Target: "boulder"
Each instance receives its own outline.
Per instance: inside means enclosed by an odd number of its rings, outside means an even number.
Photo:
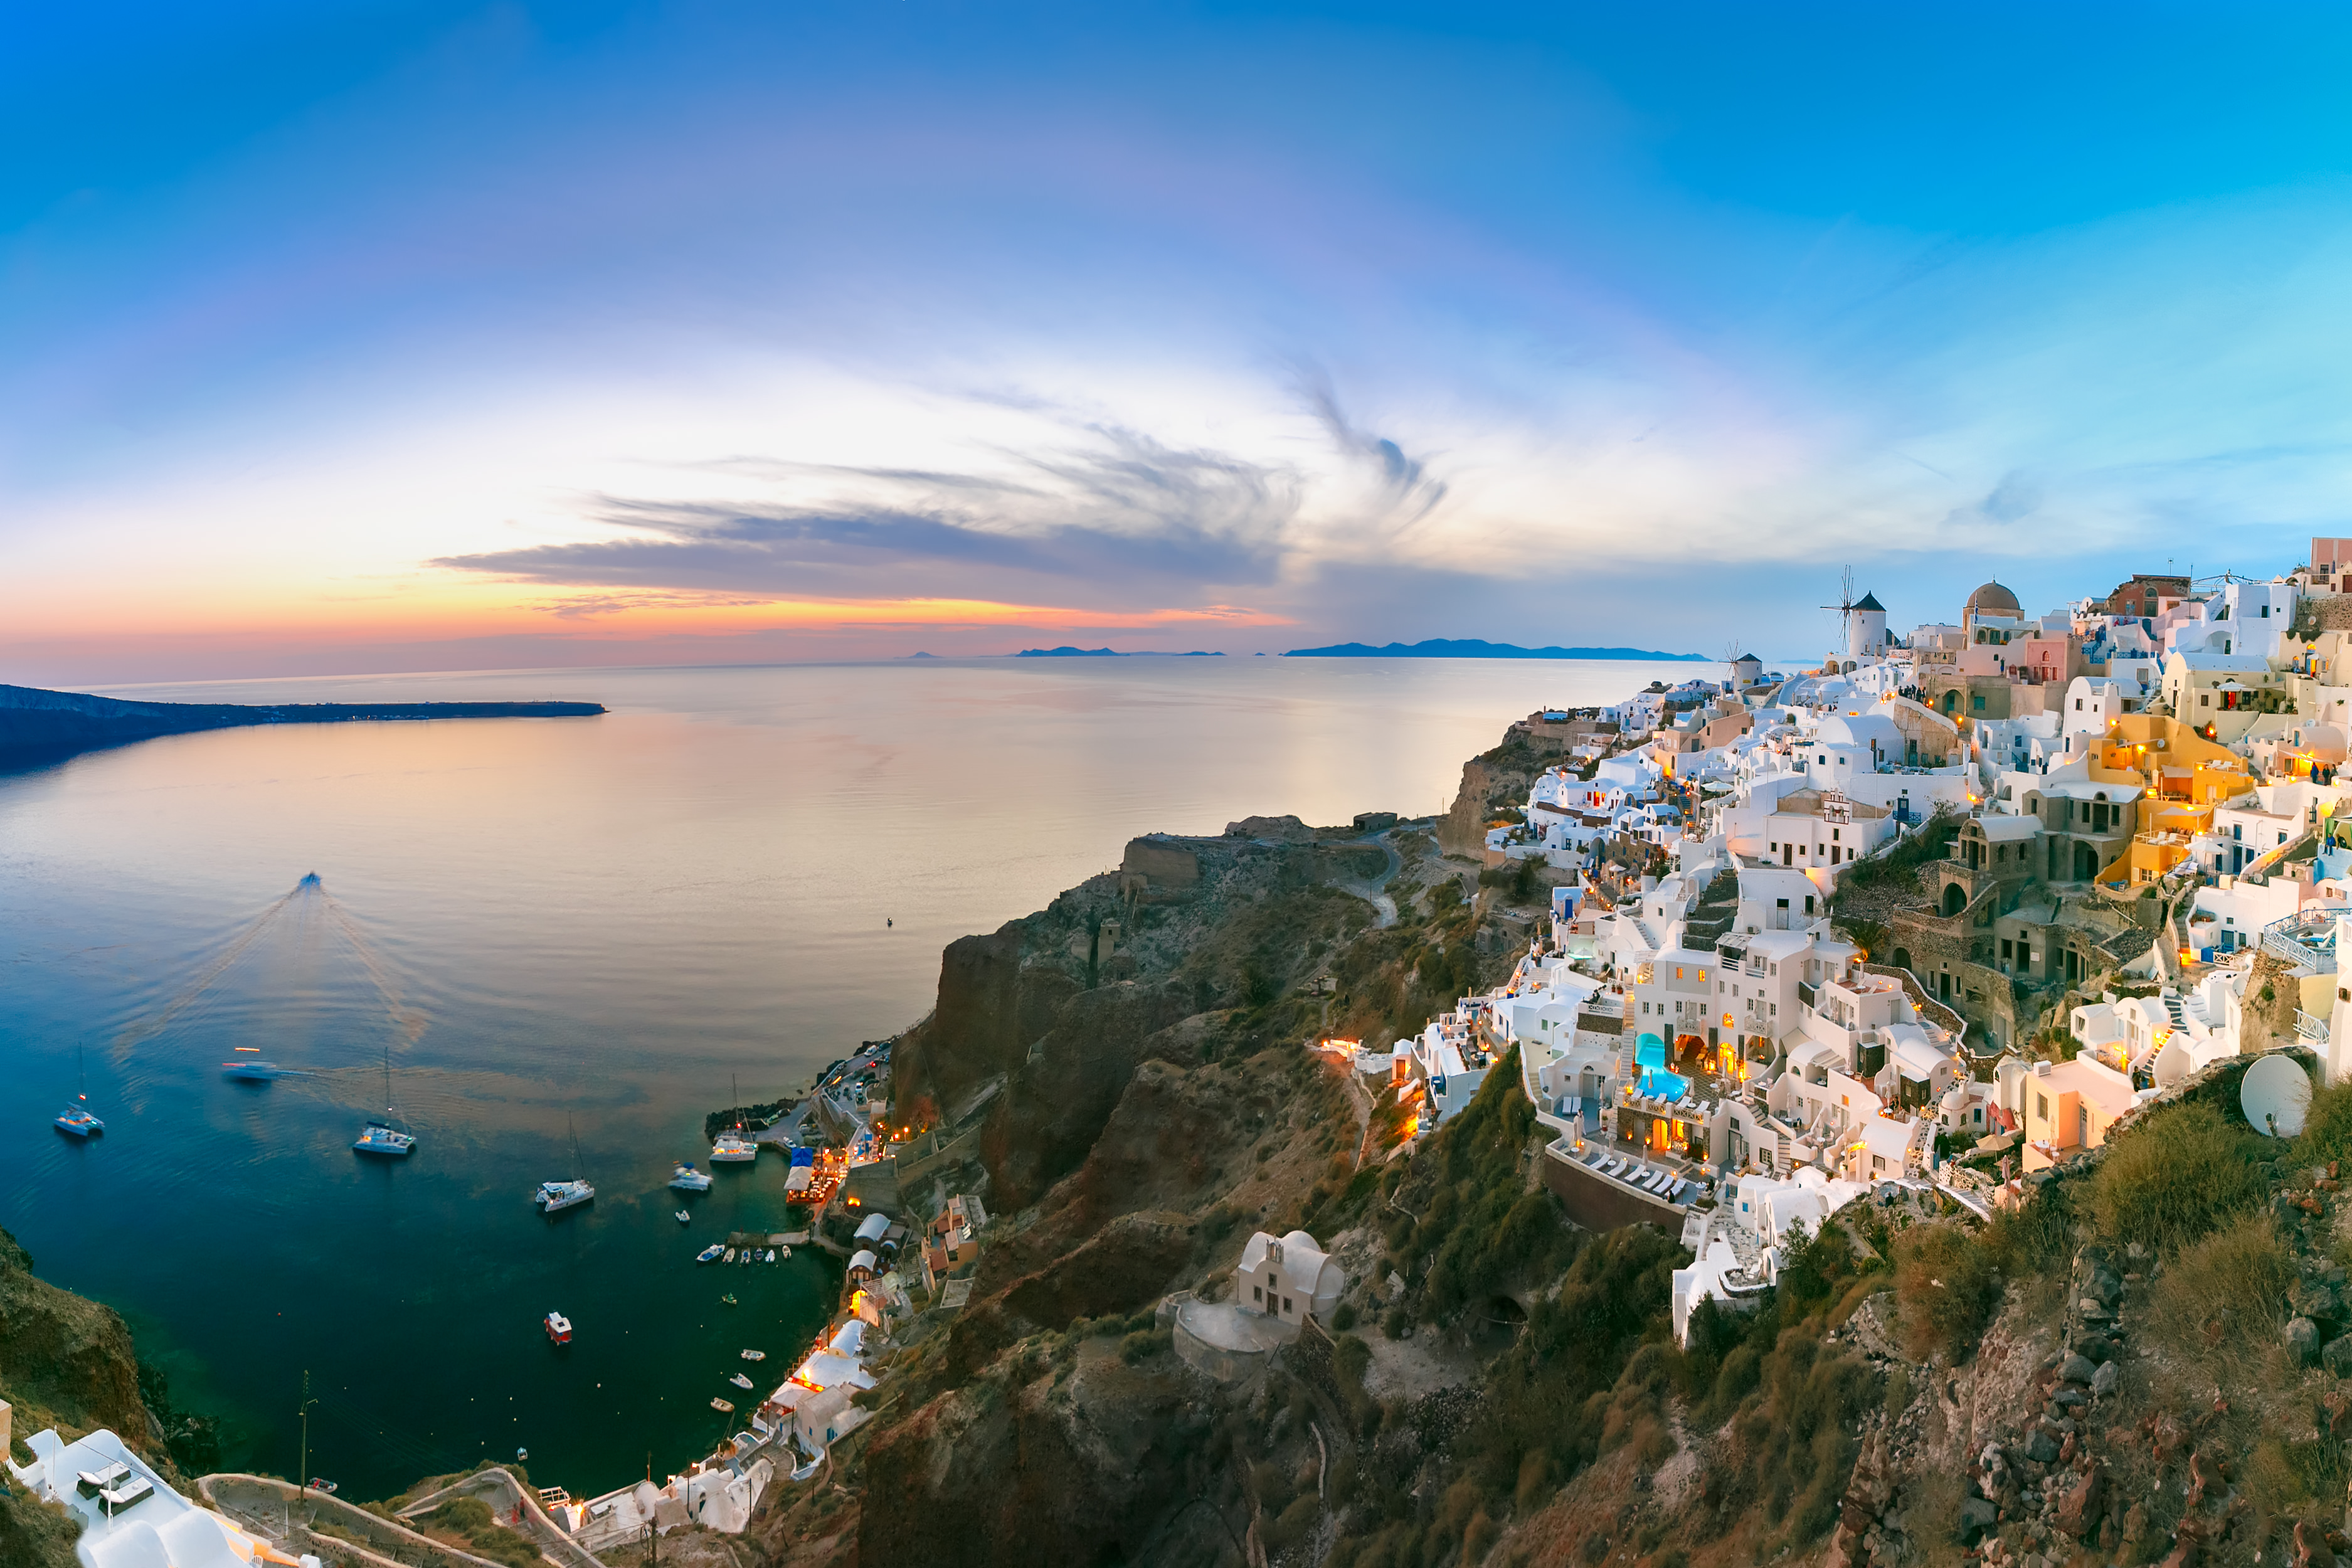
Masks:
[[[1993,1529],[1998,1523],[1999,1510],[1993,1504],[1982,1499],[1970,1498],[1963,1500],[1959,1511],[1960,1527],[1964,1539],[1972,1540],[1975,1536]]]
[[[2325,1284],[2315,1280],[2298,1280],[2290,1290],[2288,1298],[2289,1306],[2294,1314],[2318,1321],[2331,1321],[2341,1316],[2341,1303],[2336,1292]]]
[[[2117,1364],[2110,1361],[2101,1365],[2095,1375],[2091,1384],[2091,1392],[2095,1394],[2103,1396],[2113,1393],[2119,1380]]]
[[[2026,1457],[2034,1461],[2045,1464],[2053,1462],[2059,1456],[2059,1445],[2047,1431],[2037,1429],[2031,1435],[2025,1446]]]
[[[2059,1367],[2060,1378],[2066,1383],[2086,1385],[2091,1383],[2097,1371],[2096,1364],[2080,1354],[2068,1354]]]
[[[2309,1317],[2298,1316],[2290,1320],[2283,1331],[2283,1341],[2294,1363],[2299,1365],[2310,1365],[2318,1356],[2320,1345],[2317,1325]]]
[[[2095,1528],[2105,1503],[2105,1476],[2104,1469],[2095,1465],[2074,1487],[2064,1492],[2058,1501],[2054,1522],[2059,1530],[2078,1540],[2086,1539]]]

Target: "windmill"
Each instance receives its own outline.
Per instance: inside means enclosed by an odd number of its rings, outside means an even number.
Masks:
[[[1840,582],[1840,604],[1822,606],[1824,610],[1836,610],[1841,616],[1839,639],[1842,647],[1849,641],[1852,617],[1856,605],[1853,594],[1854,575],[1849,565],[1842,573]]]
[[[1726,644],[1720,657],[1720,662],[1725,666],[1727,673],[1726,691],[1737,691],[1740,688],[1737,665],[1743,653],[1742,644],[1736,637]]]

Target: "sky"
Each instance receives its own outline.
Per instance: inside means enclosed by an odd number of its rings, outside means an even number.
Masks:
[[[1236,653],[1441,637],[1797,658],[1827,647],[1844,568],[1904,626],[1951,618],[1975,584],[1998,577],[2036,613],[2140,571],[2280,572],[2318,534],[2352,533],[2351,11],[2287,5],[1035,5],[901,3],[92,4],[0,17],[0,681],[60,685],[382,671],[974,655],[1061,644]]]

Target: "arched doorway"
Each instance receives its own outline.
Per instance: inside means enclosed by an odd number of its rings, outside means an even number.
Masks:
[[[2097,858],[2092,847],[2084,843],[2077,842],[2074,852],[2075,870],[2075,880],[2088,881],[2095,879],[2098,869]]]
[[[1907,949],[1897,947],[1893,952],[1893,963],[1897,969],[1907,970],[1911,969],[1911,960]]]
[[[1961,883],[1955,881],[1948,884],[1942,901],[1942,913],[1948,917],[1955,916],[1964,911],[1968,900],[1967,890]]]

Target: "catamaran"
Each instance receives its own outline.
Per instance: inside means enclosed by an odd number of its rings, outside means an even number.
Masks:
[[[384,1118],[370,1118],[362,1133],[352,1146],[354,1151],[364,1154],[404,1158],[413,1152],[417,1141],[415,1135],[394,1125],[391,1079],[387,1045],[384,1059],[387,1107]]]
[[[712,1163],[756,1162],[758,1152],[757,1143],[747,1136],[740,1103],[740,1089],[730,1074],[730,1088],[736,1101],[737,1121],[733,1127],[719,1133],[709,1155]]]
[[[594,1187],[583,1178],[575,1175],[572,1179],[541,1183],[532,1199],[542,1214],[551,1216],[570,1208],[593,1202],[596,1194]],[[572,1138],[574,1170],[578,1170],[580,1164],[575,1130]]]
[[[85,1140],[93,1134],[104,1132],[104,1122],[88,1110],[85,1077],[81,1068],[81,1049],[78,1047],[78,1079],[81,1080],[75,1100],[68,1104],[54,1120],[54,1124],[62,1131]]]

